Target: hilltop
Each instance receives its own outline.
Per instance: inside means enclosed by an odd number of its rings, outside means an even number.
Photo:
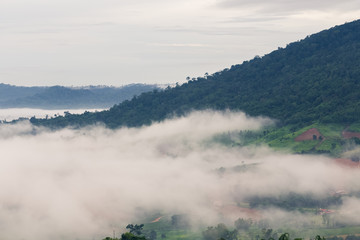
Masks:
[[[283,124],[293,124],[299,126],[306,126],[316,122],[348,124],[359,120],[360,114],[360,101],[359,97],[360,75],[360,21],[358,20],[308,36],[303,40],[288,44],[285,48],[280,48],[262,57],[257,57],[219,72],[190,80],[180,86],[145,93],[116,105],[106,111],[95,113],[87,113],[80,115],[70,115],[46,120],[32,118],[31,122],[36,125],[48,126],[53,128],[67,126],[81,126],[101,122],[111,128],[123,126],[139,126],[156,121],[161,121],[168,117],[182,115],[194,110],[210,109],[221,110],[229,109],[239,111],[243,111],[252,116],[267,116],[278,120]]]

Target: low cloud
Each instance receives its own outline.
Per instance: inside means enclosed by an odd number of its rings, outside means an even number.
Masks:
[[[238,217],[248,217],[247,213],[240,210],[237,214],[227,214],[227,209],[237,208],[237,202],[243,201],[252,196],[276,195],[291,192],[325,195],[332,189],[345,186],[355,190],[360,189],[355,180],[360,178],[358,171],[341,168],[332,163],[332,159],[316,156],[296,156],[277,153],[265,147],[252,148],[228,147],[210,141],[214,135],[233,131],[258,129],[265,125],[272,124],[271,120],[264,118],[249,118],[243,113],[203,111],[193,113],[185,117],[169,120],[146,127],[138,128],[123,128],[115,131],[97,126],[74,130],[66,129],[54,132],[39,128],[35,128],[26,122],[15,125],[2,125],[0,129],[0,142],[2,158],[0,165],[0,230],[2,238],[27,239],[100,239],[134,221],[139,221],[139,214],[154,211],[160,211],[169,215],[182,213],[189,214],[195,223],[201,219],[205,225],[215,224],[220,221],[231,222]],[[237,171],[245,166],[254,166],[244,171]]]

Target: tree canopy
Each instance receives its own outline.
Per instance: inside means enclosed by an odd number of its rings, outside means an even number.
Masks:
[[[85,113],[81,115],[71,115],[49,119],[30,119],[33,124],[52,127],[75,126],[81,126],[98,123],[104,123],[107,127],[112,128],[123,126],[140,126],[163,120],[170,116],[184,115],[190,111],[206,109],[223,110],[227,109],[239,111],[243,111],[252,116],[267,116],[277,119],[286,124],[310,123],[315,121],[337,123],[347,123],[358,121],[360,114],[360,20],[335,27],[307,37],[300,41],[288,44],[286,48],[281,48],[262,57],[258,57],[215,73],[194,79],[189,79],[187,83],[171,88],[144,93],[138,96],[114,106],[108,110],[96,113]]]

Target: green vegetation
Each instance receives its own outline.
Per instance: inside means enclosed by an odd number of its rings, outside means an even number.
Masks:
[[[360,123],[354,123],[350,125],[347,129],[349,131],[356,132],[360,132]]]
[[[110,128],[116,128],[122,126],[128,126],[132,127],[150,124],[155,121],[161,121],[168,117],[176,115],[183,115],[193,110],[209,109],[220,110],[241,110],[252,116],[267,116],[279,120],[283,124],[293,124],[299,127],[308,126],[316,122],[342,124],[350,125],[359,120],[360,114],[359,88],[360,80],[360,30],[360,21],[354,21],[310,36],[300,41],[289,44],[286,48],[281,48],[263,57],[254,59],[213,74],[191,80],[180,86],[144,93],[130,101],[126,101],[114,106],[107,111],[47,119],[30,119],[33,124],[56,128],[66,126],[82,126],[99,122],[103,123]]]
[[[233,227],[230,227],[222,223],[212,226],[207,227],[202,230],[180,229],[172,228],[168,225],[171,221],[165,221],[146,224],[144,227],[144,231],[140,234],[131,233],[130,231],[122,234],[120,238],[115,238],[107,237],[102,240],[148,240],[165,239],[172,240],[179,239],[188,240],[193,239],[214,240],[218,240],[222,239],[227,240],[236,240],[240,239],[249,240],[272,240],[276,239],[283,240],[288,240],[292,239],[297,240],[303,239],[326,240],[359,240],[360,236],[357,236],[360,230],[360,226],[343,226],[337,227],[333,225],[333,217],[328,215],[315,215],[311,225],[306,226],[300,223],[297,228],[284,227],[279,229],[271,228],[272,223],[268,220],[264,219],[258,221],[251,219],[240,218],[234,221]],[[298,222],[294,217],[292,224]],[[292,238],[289,236],[295,236]]]
[[[299,126],[290,124],[283,126],[275,126],[255,131],[250,131],[250,130],[228,133],[215,136],[212,140],[228,146],[266,145],[276,150],[300,154],[310,153],[311,154],[326,154],[333,157],[341,157],[344,153],[356,148],[360,143],[360,138],[353,138],[347,139],[342,136],[343,130],[350,131],[346,125],[338,124],[331,124],[315,123],[308,126],[299,128]],[[314,139],[312,134],[308,140],[296,141],[296,138],[310,129],[315,129],[322,135]],[[355,128],[360,125],[356,123],[352,125],[354,130]]]
[[[205,230],[202,232],[204,240],[214,240],[223,239],[230,240],[234,240],[238,239],[238,232],[236,229],[232,230],[230,230],[225,226],[227,225],[220,223],[222,224],[219,224],[215,227],[209,227]]]
[[[161,215],[156,221],[152,221],[146,224],[142,224],[138,225],[130,224],[125,228],[129,229],[128,235],[129,233],[137,237],[144,237],[145,239],[152,240],[160,239],[177,240],[179,239],[184,240],[201,239],[202,235],[201,231],[195,230],[192,229],[188,218],[186,215],[179,215],[165,216]],[[103,240],[118,240],[120,239],[107,237]],[[133,238],[136,239],[141,239],[139,238]],[[119,238],[122,240],[124,238]]]
[[[254,196],[248,199],[251,208],[267,208],[274,207],[281,208],[287,210],[295,210],[303,212],[305,211],[316,212],[316,209],[322,208],[326,208],[338,206],[342,204],[342,195],[330,195],[322,198],[316,197],[311,194],[299,194],[292,192],[289,193],[284,195],[276,196],[270,196],[266,197],[262,196],[263,197]]]
[[[48,119],[30,118],[32,124],[56,129],[68,126],[77,127],[100,123],[110,128],[117,128],[122,126],[135,127],[146,125],[174,116],[182,116],[192,111],[205,109],[243,111],[252,116],[267,116],[278,120],[277,125],[257,131],[242,131],[215,136],[213,140],[229,146],[267,145],[275,149],[302,154],[309,153],[313,154],[320,153],[340,158],[345,152],[353,151],[360,142],[359,138],[346,138],[342,135],[345,130],[355,132],[360,131],[360,19],[313,35],[259,58],[254,59],[213,74],[191,80],[180,86],[145,93],[114,106],[106,111],[91,113],[87,112],[81,115],[71,114]],[[305,196],[294,193],[277,196],[254,196],[241,205],[248,204],[250,208],[265,209],[269,207],[281,208],[294,213],[294,217],[279,229],[273,223],[262,220],[239,219],[230,227],[220,223],[214,226],[205,227],[200,231],[191,230],[187,216],[179,215],[143,226],[141,237],[135,232],[125,233],[121,239],[138,239],[144,237],[148,239],[197,239],[212,240],[223,239],[228,240],[239,239],[273,239],[288,240],[289,235],[302,238],[308,238],[319,234],[326,237],[349,234],[356,234],[360,232],[359,226],[344,225],[341,220],[341,216],[326,212],[319,213],[319,208],[337,206],[342,200],[341,196],[331,195],[319,199],[311,195]],[[255,167],[256,165],[240,165],[230,170],[242,172]],[[297,218],[296,212],[308,214],[311,221],[303,221]],[[305,138],[301,139],[297,138],[307,131],[316,129]],[[349,155],[353,161],[359,161],[358,155]],[[221,174],[228,169],[220,168],[217,173]]]

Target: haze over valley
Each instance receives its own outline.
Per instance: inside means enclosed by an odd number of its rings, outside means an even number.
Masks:
[[[265,126],[270,126],[275,123],[267,118],[250,118],[240,112],[223,112],[205,111],[195,112],[183,117],[171,119],[140,128],[123,128],[111,130],[101,126],[91,126],[79,129],[65,129],[54,132],[42,127],[34,127],[28,122],[20,122],[14,125],[0,125],[2,155],[1,168],[1,207],[0,222],[1,236],[6,239],[101,239],[112,234],[114,229],[118,237],[128,223],[142,221],[141,223],[150,224],[149,216],[163,217],[163,222],[173,215],[184,214],[190,218],[191,227],[194,231],[221,222],[231,225],[237,218],[269,219],[271,228],[302,228],[314,222],[314,215],[310,212],[301,212],[270,205],[263,209],[248,211],[246,205],[252,197],[277,197],[289,194],[310,195],[317,199],[326,199],[335,191],[341,190],[348,193],[336,207],[336,223],[341,224],[360,224],[358,211],[360,186],[358,181],[360,172],[337,164],[333,159],[322,156],[302,155],[292,155],[273,151],[266,146],[234,147],[224,145],[213,139],[220,134],[235,131],[255,130]]]
[[[360,240],[360,20],[354,20],[360,15],[359,1],[275,1],[218,0],[84,1],[3,0],[0,4],[1,49],[0,93],[0,239],[31,240],[194,240],[297,240],[301,239],[332,240]]]

